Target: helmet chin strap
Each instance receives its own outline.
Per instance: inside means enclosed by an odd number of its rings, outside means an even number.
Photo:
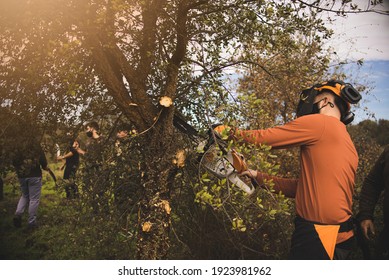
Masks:
[[[340,120],[346,125],[352,122],[354,118],[354,114],[352,112],[348,112],[343,118],[341,112]],[[331,108],[334,108],[335,106],[331,101],[327,101],[327,104],[326,104],[319,108],[317,105],[322,101],[328,98],[326,98],[326,97],[322,99],[315,103],[313,104],[317,104],[316,106],[317,108],[315,113],[319,113],[321,109],[325,107],[329,104]]]

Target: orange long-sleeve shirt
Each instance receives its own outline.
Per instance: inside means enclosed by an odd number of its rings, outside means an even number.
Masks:
[[[266,144],[276,148],[286,148],[299,146],[301,150],[300,175],[298,179],[286,179],[274,177],[275,189],[283,191],[288,197],[295,197],[296,213],[303,218],[307,220],[325,224],[339,224],[349,219],[352,214],[352,198],[358,159],[357,152],[344,124],[337,118],[320,114],[315,114],[300,117],[282,126],[261,130],[237,130],[234,135],[243,137],[245,141],[256,144]],[[263,183],[263,175],[259,171],[258,182]]]

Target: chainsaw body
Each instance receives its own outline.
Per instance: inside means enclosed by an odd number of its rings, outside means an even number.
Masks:
[[[237,174],[241,172],[247,170],[247,166],[242,155],[233,150],[226,151],[224,148],[220,148],[220,145],[223,145],[222,139],[221,142],[213,143],[207,146],[207,148],[202,157],[201,162],[206,169],[216,176],[220,178],[226,178],[232,183],[245,192],[250,195],[256,190],[252,187],[249,187]]]
[[[220,178],[227,178],[231,183],[235,185],[243,191],[250,195],[255,191],[254,187],[249,187],[245,182],[241,180],[238,174],[248,169],[243,156],[234,150],[227,149],[227,143],[222,139],[221,135],[227,127],[222,125],[215,125],[209,130],[207,138],[201,137],[197,131],[192,126],[188,124],[180,114],[176,112],[173,122],[175,127],[189,136],[192,140],[198,144],[197,151],[203,151],[199,159],[200,165],[202,165],[214,175]]]

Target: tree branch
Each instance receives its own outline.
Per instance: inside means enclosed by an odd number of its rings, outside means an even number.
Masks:
[[[389,11],[384,11],[376,10],[368,8],[364,10],[346,10],[348,11],[343,10],[328,8],[324,8],[320,6],[306,2],[301,0],[296,0],[302,4],[312,8],[321,10],[329,12],[347,14],[353,14],[366,13],[371,12],[384,15],[389,15]],[[317,3],[321,3],[319,2],[314,2]]]
[[[154,58],[154,53],[156,42],[156,35],[157,23],[158,15],[162,12],[162,8],[166,5],[167,0],[156,0],[152,1],[146,1],[142,10],[143,30],[143,38],[140,47],[140,55],[141,59],[137,70],[136,71],[138,77],[140,81],[146,81],[147,77],[151,70],[152,62]]]

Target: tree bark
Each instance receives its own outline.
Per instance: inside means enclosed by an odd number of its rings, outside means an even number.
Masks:
[[[149,142],[148,148],[144,152],[143,172],[141,181],[142,185],[143,195],[139,208],[138,223],[137,256],[138,259],[152,260],[165,258],[170,247],[169,237],[170,225],[170,214],[171,210],[170,201],[170,192],[173,176],[174,178],[174,165],[172,164],[173,156],[174,142],[172,137],[173,133],[173,128],[171,119],[173,114],[173,109],[168,109],[162,113],[158,122],[147,138]]]
[[[111,31],[102,34],[99,28],[94,5],[84,8],[92,10],[85,15],[86,20],[82,24],[82,29],[85,34],[85,43],[92,55],[96,71],[116,103],[133,123],[144,139],[142,150],[143,156],[141,183],[143,195],[139,205],[137,255],[138,259],[162,259],[167,255],[169,248],[170,212],[170,189],[175,167],[172,162],[175,150],[173,135],[173,124],[174,106],[166,107],[159,106],[156,101],[161,97],[168,97],[174,102],[177,89],[179,67],[186,54],[187,42],[187,26],[188,0],[181,1],[178,7],[176,22],[176,45],[167,67],[165,84],[160,93],[150,97],[148,93],[147,77],[150,75],[155,57],[155,50],[157,42],[158,19],[164,12],[163,8],[166,6],[167,0],[154,0],[141,2],[143,28],[139,48],[140,61],[133,66],[116,44],[115,38],[110,38]],[[112,15],[108,13],[107,22],[112,22]],[[123,77],[127,80],[128,88],[124,82]]]

